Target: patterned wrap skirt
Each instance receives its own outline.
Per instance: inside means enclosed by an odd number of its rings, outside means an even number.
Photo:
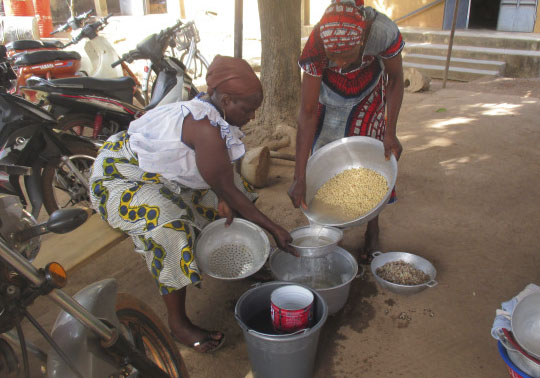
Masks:
[[[92,204],[101,217],[112,227],[126,233],[131,237],[135,245],[135,251],[144,257],[148,268],[155,280],[162,295],[167,294],[201,280],[201,275],[196,262],[194,251],[195,240],[200,230],[209,223],[219,218],[217,209],[218,197],[212,190],[191,189],[169,180],[158,174],[146,172],[139,168],[137,158],[129,146],[129,135],[124,131],[109,138],[101,148],[93,167],[93,171],[90,179]],[[235,184],[250,200],[255,201],[257,196],[250,185],[239,175],[235,173]]]

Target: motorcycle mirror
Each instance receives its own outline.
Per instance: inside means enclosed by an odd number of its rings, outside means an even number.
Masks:
[[[47,230],[54,233],[61,234],[69,232],[75,229],[84,223],[88,218],[91,213],[91,209],[79,208],[71,208],[58,210],[52,213],[50,217],[46,223]]]
[[[47,222],[41,223],[13,234],[13,239],[18,242],[24,242],[33,238],[34,237],[51,232],[61,234],[69,232],[75,229],[84,223],[92,213],[92,209],[82,208],[71,208],[67,209],[60,209],[53,212]]]

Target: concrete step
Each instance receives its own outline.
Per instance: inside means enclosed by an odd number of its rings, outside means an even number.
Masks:
[[[454,45],[452,49],[452,58],[459,58],[497,61],[506,63],[506,66],[504,75],[508,77],[539,77],[540,73],[540,51],[521,50],[513,49],[502,49],[485,47],[471,46]],[[448,45],[427,43],[410,43],[405,46],[404,54],[420,54],[446,57],[448,50]]]
[[[490,71],[496,71],[499,76],[504,76],[506,63],[503,61],[497,61],[474,59],[451,57],[450,63],[450,67],[454,67],[469,68],[477,70]],[[446,62],[446,56],[421,54],[412,54],[404,53],[403,57],[405,62],[411,63],[431,65],[441,65],[445,66]]]
[[[489,70],[477,69],[462,67],[450,66],[448,73],[448,80],[461,81],[467,82],[483,77],[488,76],[495,77],[500,76],[499,72],[495,70]],[[432,78],[442,79],[444,76],[445,64],[440,65],[434,64],[425,64],[403,61],[403,68],[415,68],[424,74]]]
[[[540,50],[540,35],[535,33],[501,32],[490,30],[455,30],[453,45],[458,45],[494,48],[501,49],[510,49],[536,51]],[[400,27],[400,30],[406,43],[417,43],[422,42],[448,45],[450,38],[450,31],[408,27]]]

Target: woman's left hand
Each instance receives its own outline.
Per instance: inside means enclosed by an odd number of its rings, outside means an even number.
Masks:
[[[226,218],[226,220],[225,225],[228,226],[232,223],[235,213],[229,205],[225,201],[220,199],[218,202],[218,213],[221,218]]]
[[[399,140],[396,135],[385,135],[383,142],[384,147],[384,151],[386,160],[390,159],[391,154],[394,154],[396,160],[399,160],[403,149],[401,144]]]

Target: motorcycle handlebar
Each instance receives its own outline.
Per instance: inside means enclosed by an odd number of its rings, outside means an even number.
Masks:
[[[56,33],[68,30],[71,27],[70,24],[71,17],[66,23],[61,25],[55,30],[50,33],[50,35],[56,34]],[[74,19],[78,22],[84,20],[90,16],[94,11],[94,9],[92,9],[88,11],[83,13],[78,16],[74,17]],[[107,16],[107,18],[113,15],[111,14]]]
[[[124,58],[125,55],[128,55],[126,54],[124,54],[124,56],[118,60],[112,63],[111,66],[113,68],[114,68],[120,64],[127,59]]]

